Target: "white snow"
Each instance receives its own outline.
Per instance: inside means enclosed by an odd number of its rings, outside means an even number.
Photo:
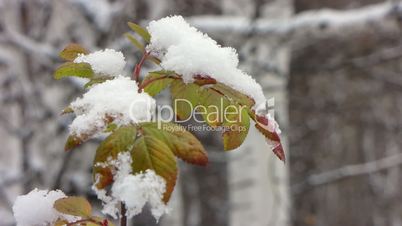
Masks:
[[[341,26],[353,24],[358,23],[365,23],[376,20],[390,14],[394,8],[402,5],[395,2],[387,2],[383,3],[375,4],[355,9],[342,11],[329,9],[325,9],[312,11],[308,11],[300,14],[292,21],[294,23],[289,23],[293,28],[293,29],[298,27],[317,26],[320,24],[326,24],[330,26]]]
[[[193,76],[198,75],[211,77],[222,83],[227,85],[249,96],[255,100],[257,106],[266,101],[261,86],[249,75],[238,68],[238,56],[234,48],[222,47],[209,37],[188,24],[181,16],[171,16],[156,21],[152,21],[147,28],[151,35],[151,41],[146,49],[161,59],[161,66],[167,70],[172,70],[182,75],[184,81],[189,82],[193,81]]]
[[[275,103],[275,99],[273,98],[268,99],[265,103],[258,106],[255,109],[256,114],[260,116],[263,116],[267,119],[268,123],[267,125],[261,124],[259,125],[264,128],[270,132],[274,133],[281,134],[281,131],[279,125],[276,121],[274,117],[274,111],[269,110],[269,109],[274,107]]]
[[[124,202],[127,208],[126,216],[130,218],[140,213],[145,205],[148,203],[151,208],[151,212],[157,221],[163,214],[168,212],[168,208],[162,200],[166,187],[166,183],[163,178],[155,174],[155,172],[151,170],[146,170],[145,172],[136,174],[135,175],[131,174],[131,164],[132,162],[130,152],[124,152],[119,154],[117,160],[109,160],[106,164],[110,166],[113,165],[116,169],[114,173],[114,182],[111,190],[111,194],[107,195],[106,190],[102,189],[103,190],[98,189],[93,185],[93,189],[96,193],[99,199],[101,199],[103,203],[103,213],[108,214],[116,219],[119,213],[118,205],[120,202]]]
[[[62,214],[55,210],[53,207],[55,201],[66,196],[62,191],[58,190],[52,191],[35,189],[25,195],[18,196],[13,206],[13,212],[18,226],[37,226],[48,225],[53,223],[59,218],[67,219],[70,222],[75,219],[75,217]]]
[[[103,76],[109,76],[114,77],[122,74],[126,63],[124,55],[120,51],[116,51],[112,49],[105,49],[91,53],[87,55],[81,54],[73,61],[76,63],[86,63],[90,64],[94,72]]]
[[[281,134],[281,131],[278,124],[275,120],[274,117],[273,118],[269,112],[265,117],[268,119],[268,125],[266,127],[267,130],[273,133],[277,133],[278,135]]]
[[[161,177],[155,174],[155,172],[151,170],[147,170],[143,173],[133,175],[129,175],[125,177],[115,181],[112,188],[112,193],[118,200],[122,201],[126,204],[127,210],[127,217],[132,217],[140,213],[147,202],[150,205],[152,214],[157,221],[163,214],[168,212],[168,207],[162,202],[163,195],[166,189],[166,184],[165,180]]]
[[[70,107],[72,108],[77,116],[70,126],[70,133],[78,137],[95,136],[101,135],[106,126],[108,118],[112,118],[113,123],[120,125],[126,125],[130,123],[137,123],[151,120],[155,107],[155,100],[144,92],[138,94],[138,87],[135,81],[131,80],[127,77],[119,76],[111,80],[109,80],[94,86],[81,97],[71,103]]]
[[[119,179],[123,178],[129,175],[132,171],[132,158],[130,153],[128,152],[123,152],[118,155],[117,160],[109,160],[109,164],[112,164],[116,169],[116,171],[114,173],[114,177],[116,180]]]
[[[113,159],[109,158],[107,162],[99,163],[95,166],[107,167],[112,169],[114,180],[116,180],[119,178],[123,178],[128,175],[132,172],[131,165],[132,161],[131,156],[129,152],[123,152],[118,155],[117,159]],[[113,194],[109,195],[105,189],[98,189],[96,186],[99,179],[97,175],[95,184],[91,187],[101,201],[103,206],[102,213],[107,214],[111,216],[116,219],[119,215],[119,207],[118,209],[119,199],[115,198]]]

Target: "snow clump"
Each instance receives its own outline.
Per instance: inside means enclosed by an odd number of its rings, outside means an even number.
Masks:
[[[66,215],[59,212],[53,208],[54,202],[59,199],[67,197],[62,191],[58,190],[51,191],[35,189],[25,195],[18,196],[13,206],[13,212],[18,226],[42,226],[49,225],[53,224],[58,218],[65,219],[70,222],[77,220],[77,217]]]
[[[145,92],[138,93],[138,87],[135,81],[131,80],[127,77],[119,76],[111,80],[109,80],[94,86],[81,97],[72,102],[70,106],[76,115],[77,116],[70,125],[70,134],[83,138],[101,135],[108,123],[113,123],[119,126],[134,123],[149,121],[152,119],[155,108],[155,100]]]
[[[193,81],[194,76],[209,76],[226,85],[249,96],[255,100],[255,107],[266,101],[261,86],[249,75],[238,68],[239,60],[235,49],[228,47],[221,47],[217,42],[188,24],[181,16],[166,17],[156,21],[151,21],[147,28],[152,37],[147,49],[150,53],[158,57],[161,61],[161,67],[167,70],[171,70],[181,75],[184,81],[188,83]]]
[[[148,203],[151,209],[151,212],[155,219],[158,221],[162,215],[169,212],[169,209],[162,199],[166,189],[166,181],[161,177],[157,175],[154,171],[149,169],[144,172],[136,174],[131,174],[131,166],[132,160],[129,152],[119,153],[117,160],[111,160],[107,162],[108,166],[113,165],[116,170],[113,172],[114,176],[114,182],[109,196],[105,189],[98,189],[95,184],[92,188],[96,193],[98,197],[103,203],[103,208],[102,212],[111,216],[116,219],[119,214],[118,204],[121,202],[125,203],[127,209],[126,216],[130,218],[141,213],[144,206]]]
[[[124,68],[126,64],[125,58],[122,52],[111,49],[106,49],[91,53],[86,55],[80,53],[73,63],[86,63],[90,64],[93,71],[97,74],[102,76],[106,76],[115,77],[123,73]]]

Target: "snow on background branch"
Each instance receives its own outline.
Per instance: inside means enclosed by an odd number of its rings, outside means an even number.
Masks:
[[[13,225],[14,220],[10,213],[11,205],[17,195],[28,192],[37,186],[66,188],[65,192],[91,193],[87,190],[90,179],[89,174],[76,173],[87,170],[93,158],[88,153],[95,147],[88,144],[80,154],[76,154],[65,161],[58,147],[64,140],[70,119],[58,117],[60,110],[71,100],[76,98],[77,89],[67,88],[71,82],[80,88],[83,84],[71,79],[64,83],[55,85],[50,77],[51,65],[57,58],[57,52],[66,44],[73,41],[82,43],[92,50],[107,47],[127,51],[129,42],[122,37],[114,21],[126,22],[129,18],[142,19],[146,21],[164,16],[164,12],[174,11],[180,8],[166,2],[162,5],[148,0],[143,7],[127,1],[116,1],[112,2],[97,0],[95,4],[90,4],[86,1],[72,0],[74,1],[0,1],[0,86],[2,106],[0,114],[2,145],[0,171],[0,225]],[[222,16],[189,16],[191,23],[201,30],[215,36],[221,34],[226,37],[219,40],[225,42],[232,37],[242,43],[243,49],[239,50],[242,68],[257,68],[276,72],[276,67],[267,67],[267,56],[262,55],[245,63],[243,57],[247,49],[257,45],[257,53],[265,51],[265,44],[252,45],[256,42],[255,35],[266,37],[285,37],[284,41],[299,42],[302,35],[296,35],[300,32],[314,42],[317,37],[309,34],[322,34],[334,28],[334,35],[346,28],[351,28],[357,34],[361,27],[371,27],[371,23],[381,25],[383,21],[399,19],[401,3],[397,1],[348,10],[320,10],[308,11],[289,18],[267,19],[259,17],[255,20],[240,13],[229,13],[223,9]],[[392,178],[398,177],[398,162],[389,166],[380,164],[380,170],[384,166],[386,177],[379,178],[379,174],[372,174],[378,166],[374,161],[367,169],[365,164],[355,166],[364,174],[369,167],[370,187],[384,195],[383,184],[392,184]],[[194,197],[203,193],[203,189],[188,193],[184,185],[185,200],[196,200],[184,208],[192,216],[187,225],[197,225],[199,212],[206,205]],[[362,67],[367,67],[373,59],[376,65],[389,61],[389,52],[394,60],[400,57],[396,48],[389,46],[389,51],[375,51],[367,62],[365,57],[359,58],[357,63]],[[400,83],[398,77],[391,71],[380,68],[368,71],[364,74],[391,85]],[[233,186],[239,191],[256,181],[239,180],[233,182]],[[226,163],[229,159],[218,153],[212,153],[214,162]],[[235,203],[234,209],[244,210],[251,209],[248,203]],[[127,61],[126,69],[131,68],[136,60],[132,55]],[[336,176],[327,178],[338,178],[338,172],[343,172],[343,161],[339,163],[340,171],[334,170]],[[226,1],[225,5],[237,7],[238,1]],[[305,138],[309,133],[300,133],[292,140]],[[376,223],[381,222],[385,219],[376,211]],[[145,16],[141,14],[147,6],[152,12]],[[309,121],[306,125],[310,128],[321,127]],[[279,177],[276,173],[272,173],[270,180],[277,181]],[[233,159],[244,159],[243,153],[238,153]],[[261,170],[259,172],[278,172],[270,165],[269,171]],[[282,83],[274,83],[269,85],[280,89]],[[368,153],[367,160],[374,160],[373,154]],[[280,204],[282,200],[278,194],[275,204]],[[387,147],[395,145],[386,138]],[[330,134],[330,139],[338,139],[336,134]],[[393,187],[387,187],[386,191],[389,195]],[[190,185],[197,188],[199,180]],[[396,123],[388,123],[389,116],[386,121],[391,128]],[[277,209],[273,208],[273,215],[277,216]],[[367,139],[370,147],[376,147],[368,141],[375,139]],[[152,4],[157,5],[157,9],[153,10]],[[328,175],[316,173],[312,176]],[[242,35],[250,35],[246,40]],[[247,218],[238,213],[239,218]],[[221,208],[219,213],[226,213]],[[55,138],[49,142],[49,137]],[[311,65],[308,61],[305,66]]]

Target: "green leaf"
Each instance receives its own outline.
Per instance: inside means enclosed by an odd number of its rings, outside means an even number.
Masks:
[[[244,141],[248,133],[250,121],[248,114],[248,108],[254,105],[254,101],[247,96],[227,86],[220,83],[217,83],[210,86],[202,87],[199,92],[199,104],[203,106],[201,114],[208,125],[213,127],[222,126],[224,127],[223,138],[224,150],[231,150],[240,146]]]
[[[199,102],[200,94],[200,86],[191,83],[187,84],[180,80],[174,80],[171,85],[171,92],[174,110],[178,118],[182,120],[185,120],[191,117],[192,113]]]
[[[134,31],[137,33],[148,43],[150,42],[151,36],[148,31],[144,28],[134,23],[130,22],[128,22],[128,26]]]
[[[94,162],[93,175],[95,181],[97,175],[99,180],[96,186],[99,188],[103,188],[111,183],[113,179],[111,169],[99,165],[98,163],[102,163],[107,162],[108,159],[116,159],[119,153],[123,152],[130,151],[133,144],[136,138],[137,132],[137,128],[134,126],[124,126],[117,129],[110,135],[104,140],[100,144],[96,151]]]
[[[156,122],[149,122],[140,124],[144,135],[148,135],[156,138],[164,142],[176,156],[185,161],[192,164],[201,165],[206,165],[208,161],[207,153],[201,143],[194,135],[187,131],[186,131],[184,127],[177,124],[172,123]]]
[[[61,115],[72,113],[74,113],[74,110],[69,106],[65,108],[64,108],[61,113]]]
[[[55,223],[52,225],[57,226],[64,226],[68,224],[69,222],[67,220],[61,219],[57,219]]]
[[[89,82],[87,82],[84,86],[84,88],[89,88],[96,84],[102,83],[113,78],[105,76],[103,76],[101,77],[91,78]]]
[[[74,61],[75,58],[80,54],[88,54],[88,51],[84,48],[78,44],[72,43],[68,45],[60,52],[59,56],[63,59],[67,61]]]
[[[224,120],[224,112],[226,107],[231,104],[229,100],[221,95],[220,93],[212,89],[208,88],[203,88],[201,92],[200,93],[200,99],[199,103],[206,109],[206,112],[202,112],[202,115],[207,124],[213,127],[221,126],[223,124]]]
[[[114,123],[110,123],[109,125],[108,123],[106,130],[105,128],[105,132],[114,132],[117,128],[118,126]]]
[[[169,147],[162,141],[156,137],[145,135],[137,139],[133,147],[131,152],[133,161],[132,165],[133,169],[133,173],[143,172],[148,169],[155,171],[155,173],[165,179],[166,183],[166,190],[163,199],[166,204],[169,200],[172,192],[176,183],[177,175],[177,171],[176,160],[172,152]]]
[[[223,133],[223,138],[224,150],[232,150],[240,146],[244,141],[247,136],[249,130],[250,122],[250,118],[248,114],[247,109],[243,106],[229,105],[232,107],[227,107],[225,113],[225,121],[222,125],[225,127],[225,131]]]
[[[76,136],[72,135],[70,135],[67,139],[65,146],[65,151],[69,151],[75,148],[80,145],[84,142],[84,140]]]
[[[94,74],[90,65],[91,64],[85,63],[80,63],[66,62],[57,68],[54,74],[54,78],[56,79],[60,79],[64,77],[71,76],[73,76],[85,78],[92,78]]]
[[[137,132],[137,128],[134,126],[122,126],[116,130],[104,140],[100,144],[96,151],[95,162],[105,162],[110,157],[115,160],[120,152],[130,151],[130,147],[134,142],[136,138]]]
[[[176,72],[168,70],[159,70],[158,71],[154,71],[150,72],[153,73],[161,75],[168,75],[170,77],[175,78],[179,78],[177,74],[176,73]]]
[[[174,79],[169,77],[165,74],[150,72],[144,79],[142,82],[141,87],[143,87],[145,92],[149,94],[151,96],[155,96],[167,87],[172,83]]]
[[[240,104],[240,105],[244,105],[250,107],[250,108],[254,106],[255,104],[254,100],[246,95],[232,88],[221,83],[218,83],[214,85],[211,88],[219,92],[230,100]]]
[[[143,45],[133,36],[129,33],[128,32],[124,34],[129,40],[132,44],[140,50],[142,51],[140,52],[144,52],[145,48],[144,45]]]
[[[54,206],[55,209],[59,212],[70,215],[82,217],[87,217],[91,216],[92,208],[90,204],[85,198],[81,197],[78,197],[72,196],[70,197],[62,198],[55,201]]]

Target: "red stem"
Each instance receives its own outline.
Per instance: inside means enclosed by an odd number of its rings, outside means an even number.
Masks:
[[[87,222],[91,222],[102,226],[103,224],[100,222],[98,222],[92,219],[81,219],[83,220],[74,221],[76,222],[67,223],[66,226],[72,226],[78,224]]]
[[[145,51],[139,63],[137,64],[136,65],[134,69],[133,75],[134,79],[137,83],[138,85],[139,83],[139,78],[141,69],[146,59],[149,55],[149,53]]]
[[[139,88],[138,88],[141,93],[141,90],[145,88],[146,86],[155,81],[167,78],[169,76],[161,76],[163,77],[154,78],[149,80],[143,81],[143,84],[142,82],[140,86],[139,84]]]

